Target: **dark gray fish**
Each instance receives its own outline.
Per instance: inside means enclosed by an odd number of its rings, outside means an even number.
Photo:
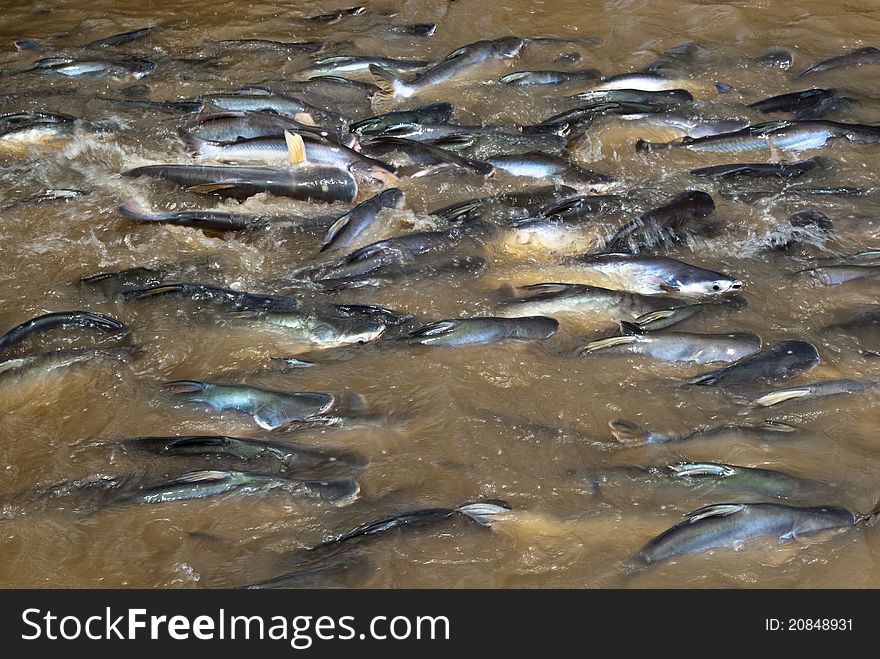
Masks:
[[[33,318],[17,326],[0,336],[0,350],[6,350],[30,336],[57,328],[66,329],[77,327],[101,330],[105,332],[120,332],[126,329],[125,325],[116,319],[102,314],[76,310],[78,311],[56,312],[50,313]]]
[[[87,49],[109,48],[128,44],[146,37],[150,35],[155,31],[156,27],[149,27],[139,28],[94,41],[83,45],[82,48]]]
[[[368,9],[364,6],[357,6],[349,8],[342,9],[331,12],[310,17],[307,19],[321,23],[334,23],[347,16],[356,16],[364,13]]]
[[[114,295],[126,290],[157,285],[164,281],[168,274],[161,270],[142,267],[133,267],[125,270],[99,273],[81,278],[79,283],[88,287],[102,288]]]
[[[487,161],[496,168],[514,176],[520,176],[538,179],[553,178],[579,189],[584,188],[591,194],[609,194],[619,189],[621,185],[619,181],[611,177],[584,169],[560,157],[538,152],[532,152],[525,154],[493,157]]]
[[[824,161],[817,157],[791,163],[748,163],[712,166],[690,170],[690,173],[696,176],[718,179],[731,179],[743,177],[754,178],[764,178],[771,177],[787,179],[801,176],[824,166]]]
[[[414,510],[366,523],[310,549],[301,557],[303,565],[299,570],[247,587],[259,589],[281,587],[298,579],[304,571],[311,572],[314,568],[306,567],[317,561],[325,561],[336,556],[337,552],[349,546],[354,542],[358,543],[384,536],[395,530],[407,531],[423,528],[429,528],[454,519],[460,519],[475,523],[482,527],[490,527],[496,518],[509,512],[511,508],[505,501],[489,501],[462,505],[454,509],[442,508],[434,508]]]
[[[389,162],[400,168],[410,166],[418,168],[411,176],[420,177],[447,170],[463,170],[484,177],[489,177],[495,174],[495,166],[490,163],[465,158],[438,147],[401,138],[376,136],[370,139],[362,148],[362,153],[370,157]]]
[[[763,54],[754,59],[760,64],[784,70],[789,70],[793,62],[793,56],[790,51],[783,49],[774,49]]]
[[[749,107],[763,113],[774,113],[779,112],[792,113],[799,117],[801,113],[815,110],[817,107],[835,97],[835,92],[830,90],[814,88],[803,91],[788,93],[772,97],[750,104]],[[811,118],[819,118],[814,116]]]
[[[806,69],[797,76],[804,77],[812,74],[819,73],[846,66],[860,66],[880,63],[880,49],[873,47],[865,47],[840,56],[830,58],[814,65]]]
[[[304,421],[322,414],[332,408],[336,401],[335,397],[328,393],[276,391],[243,385],[220,384],[195,381],[173,381],[165,384],[164,388],[179,399],[191,403],[203,403],[217,411],[234,410],[250,415],[261,428],[271,430],[300,421]]]
[[[110,103],[117,107],[140,109],[160,112],[168,114],[196,114],[203,110],[204,104],[199,101],[153,101],[142,99],[125,99],[97,98],[93,100]]]
[[[471,345],[480,345],[512,340],[521,341],[541,340],[549,338],[557,331],[559,324],[554,318],[540,317],[480,317],[437,321],[413,330],[404,339],[409,342],[430,346],[457,347]]]
[[[520,71],[508,74],[500,78],[500,82],[513,86],[522,87],[564,84],[571,81],[596,81],[602,76],[596,68],[579,71],[552,71],[548,70],[534,71]]]
[[[118,209],[121,215],[137,222],[148,222],[163,223],[219,231],[246,231],[264,228],[274,223],[287,223],[297,226],[310,225],[311,221],[305,218],[294,216],[275,216],[253,215],[207,210],[197,210],[179,211],[167,213],[152,214],[133,200],[127,200]]]
[[[688,383],[695,385],[728,387],[753,384],[762,381],[775,381],[784,380],[809,370],[818,365],[820,359],[816,346],[805,341],[794,340],[776,343],[759,354],[745,359],[728,367],[693,378]]]
[[[484,40],[467,45],[452,52],[440,63],[417,75],[410,82],[399,77],[393,72],[376,65],[370,65],[370,71],[380,91],[373,95],[371,102],[374,109],[380,112],[390,110],[395,100],[410,98],[417,95],[425,90],[470,74],[475,70],[488,63],[516,58],[525,45],[525,41],[517,37],[506,37],[495,40]]]
[[[108,76],[120,78],[127,77],[139,79],[154,72],[158,66],[156,62],[148,59],[125,58],[105,59],[79,59],[68,57],[50,57],[42,59],[35,63],[33,68],[27,71],[52,73],[70,77],[99,77]]]
[[[711,196],[703,192],[690,190],[680,194],[663,206],[651,210],[621,227],[604,245],[604,249],[610,251],[619,251],[624,248],[635,249],[679,239],[688,232],[706,231],[710,228],[706,218],[715,212],[715,203]]]
[[[236,112],[270,111],[290,118],[298,122],[313,126],[323,126],[341,128],[348,125],[348,121],[339,114],[325,110],[294,97],[278,94],[273,94],[263,89],[257,88],[249,88],[234,94],[210,94],[202,96],[199,100],[221,109]]]
[[[125,301],[140,300],[169,295],[181,297],[198,302],[206,301],[226,307],[234,311],[265,311],[282,312],[291,311],[297,308],[298,302],[295,298],[284,296],[255,294],[227,289],[200,283],[183,282],[179,283],[164,283],[149,287],[125,291],[122,296]]]
[[[801,429],[791,425],[773,421],[765,421],[761,424],[753,426],[743,426],[727,425],[709,428],[699,428],[685,434],[655,433],[628,420],[616,419],[609,422],[612,434],[617,441],[628,446],[675,443],[705,440],[728,442],[773,442],[797,439],[803,436]]]
[[[349,249],[364,232],[368,230],[375,222],[381,211],[385,209],[402,209],[404,202],[404,194],[400,189],[392,188],[383,191],[356,206],[338,218],[330,228],[324,239],[320,251]]]
[[[324,42],[284,42],[262,39],[234,39],[232,40],[225,40],[208,44],[212,47],[223,49],[236,50],[259,51],[272,51],[282,53],[288,55],[295,55],[320,52],[325,46]]]
[[[334,309],[342,316],[354,318],[364,318],[380,322],[385,325],[394,326],[402,325],[408,322],[414,318],[413,314],[402,313],[375,305],[355,304],[335,304]]]
[[[660,110],[665,111],[670,106],[693,102],[694,98],[690,92],[684,89],[654,91],[635,89],[611,89],[607,90],[591,90],[570,96],[569,98],[588,102],[585,107],[613,104],[632,104],[638,106],[655,106]]]
[[[773,538],[782,541],[808,536],[824,531],[852,527],[861,519],[850,511],[839,507],[824,507],[804,508],[766,503],[728,503],[710,505],[689,513],[686,519],[650,541],[639,553],[639,558],[646,563],[654,563],[680,556],[721,548],[737,548],[751,541],[761,538]]]
[[[354,122],[349,125],[349,131],[363,135],[376,135],[380,134],[392,126],[403,124],[443,124],[451,120],[454,109],[450,103],[442,102],[424,106],[410,110],[401,110],[390,112]]]
[[[237,198],[246,198],[262,192],[304,200],[331,202],[336,201],[353,202],[357,194],[357,183],[350,173],[335,167],[316,165],[285,170],[265,167],[238,167],[186,165],[151,165],[128,170],[123,175],[133,177],[148,176],[168,180],[195,192],[215,193],[221,196]]]
[[[604,116],[629,115],[643,116],[653,113],[660,115],[666,111],[665,107],[642,103],[617,101],[604,103],[593,103],[569,109],[557,114],[544,118],[541,123],[547,125],[558,125],[563,124],[568,126],[571,132],[576,134],[585,131],[597,119]]]
[[[491,196],[461,201],[439,209],[434,210],[429,213],[451,223],[466,222],[476,220],[488,220],[498,224],[503,224],[507,221],[548,214],[545,210],[553,207],[576,194],[577,190],[568,186],[549,185],[532,188],[519,191],[499,193]],[[577,199],[588,199],[584,195]]]
[[[557,124],[543,124],[530,126],[466,125],[447,123],[434,124],[428,123],[400,123],[389,126],[378,135],[402,138],[420,142],[441,142],[447,139],[453,139],[468,136],[477,137],[535,135],[550,135],[563,136],[568,134],[568,125],[563,123]]]
[[[399,25],[394,25],[387,28],[390,32],[415,36],[432,36],[436,33],[437,25],[434,23],[415,23],[417,24]]]
[[[204,470],[188,473],[158,485],[142,489],[125,495],[120,498],[119,503],[153,504],[198,499],[227,494],[255,494],[273,491],[280,491],[298,497],[315,498],[341,505],[346,505],[354,501],[361,490],[355,481],[341,479],[329,481],[294,480],[273,474],[220,470]]]
[[[364,456],[352,452],[322,449],[318,449],[291,443],[261,439],[211,435],[198,436],[146,437],[128,438],[122,441],[123,446],[130,449],[168,457],[199,456],[210,456],[235,459],[250,462],[266,461],[277,465],[285,471],[315,470],[339,467],[344,468],[364,467],[368,463]]]

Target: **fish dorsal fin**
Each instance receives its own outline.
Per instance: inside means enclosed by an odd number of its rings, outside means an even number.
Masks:
[[[438,336],[449,333],[455,329],[459,324],[459,322],[454,320],[444,320],[428,324],[411,332],[409,336],[414,337],[431,337]]]
[[[574,284],[558,283],[539,283],[515,287],[516,290],[526,293],[528,298],[536,296],[545,296],[562,294],[576,289],[578,285]]]
[[[621,419],[609,420],[609,425],[612,434],[617,441],[626,445],[639,445],[647,443],[650,435],[649,431],[645,428],[631,421]]]
[[[229,479],[230,473],[225,471],[217,470],[204,470],[184,474],[174,480],[173,483],[196,483],[221,482]]]
[[[123,294],[124,299],[131,300],[136,300],[173,293],[184,290],[184,285],[171,283],[142,289],[131,290]]]
[[[723,517],[738,513],[745,509],[745,504],[715,504],[700,508],[689,513],[685,517],[689,523],[694,523],[700,520],[712,517]]]
[[[288,151],[288,162],[295,165],[307,163],[304,140],[301,135],[285,130],[284,135]]]
[[[729,465],[716,463],[700,463],[682,462],[676,464],[667,466],[668,470],[676,477],[709,476],[724,477],[734,475],[735,469]]]
[[[302,124],[309,126],[318,126],[314,118],[311,113],[305,112],[299,112],[294,115],[294,120]]]

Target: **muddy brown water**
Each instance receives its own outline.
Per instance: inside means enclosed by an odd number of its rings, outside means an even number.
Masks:
[[[308,584],[384,587],[878,587],[880,581],[880,535],[870,526],[785,544],[766,542],[684,558],[635,574],[628,567],[642,545],[699,506],[726,500],[722,493],[613,480],[613,467],[705,460],[771,468],[833,484],[834,492],[806,504],[836,504],[867,512],[880,497],[877,391],[750,411],[719,390],[680,387],[682,379],[701,371],[631,357],[571,356],[570,346],[603,328],[569,327],[540,344],[450,349],[370,345],[313,355],[315,368],[282,370],[269,358],[295,354],[277,334],[238,329],[205,307],[169,298],[125,303],[75,285],[85,275],[137,266],[174,266],[192,279],[256,292],[297,293],[285,280],[291,270],[312,260],[321,242],[321,231],[276,228],[250,234],[212,234],[185,227],[132,224],[115,211],[129,197],[156,209],[207,207],[314,216],[342,213],[345,205],[324,206],[259,195],[240,205],[188,193],[161,182],[122,178],[121,171],[144,164],[187,161],[174,133],[188,118],[113,105],[112,98],[182,99],[257,83],[288,90],[310,57],[227,51],[215,66],[180,61],[205,54],[201,43],[234,38],[326,41],[325,53],[437,58],[473,40],[510,36],[602,39],[595,45],[552,44],[529,47],[514,65],[522,69],[555,68],[558,54],[581,53],[574,67],[596,67],[605,75],[638,70],[681,42],[696,41],[706,50],[681,64],[683,76],[700,83],[726,82],[735,91],[697,101],[705,116],[761,120],[743,104],[812,85],[839,89],[854,102],[831,118],[877,124],[879,65],[843,69],[798,81],[794,74],[821,59],[880,42],[880,10],[868,2],[829,3],[564,2],[375,2],[364,14],[327,25],[303,19],[336,8],[325,3],[144,3],[140,2],[6,2],[0,24],[1,109],[61,111],[101,123],[105,132],[24,154],[6,153],[0,173],[0,316],[4,330],[43,312],[81,308],[116,315],[132,328],[123,341],[139,349],[129,363],[99,363],[4,389],[0,401],[0,501],[0,584],[9,587],[203,587],[241,585],[272,577],[289,569],[291,556],[366,521],[414,508],[447,507],[482,498],[507,499],[514,511],[487,530],[462,523],[389,536],[362,548],[349,568],[329,572]],[[880,246],[876,192],[857,197],[768,194],[731,199],[720,186],[688,176],[687,169],[732,161],[720,155],[687,153],[635,154],[633,129],[609,119],[591,128],[574,155],[581,164],[645,190],[645,209],[691,187],[713,193],[722,232],[669,249],[667,254],[742,278],[748,309],[694,318],[681,328],[702,332],[751,331],[768,343],[798,337],[817,344],[822,364],[792,384],[833,377],[872,378],[880,369],[871,340],[824,328],[877,301],[876,282],[819,288],[792,276],[815,258]],[[369,458],[357,502],[340,508],[276,495],[224,497],[148,506],[89,507],[71,494],[42,500],[28,493],[64,481],[128,473],[155,480],[224,462],[152,457],[123,452],[117,441],[139,435],[218,434],[263,436],[245,415],[176,405],[161,393],[160,383],[174,378],[247,383],[278,389],[358,394],[385,423],[346,429],[309,429],[293,435],[301,444],[354,449]],[[379,304],[429,320],[491,314],[503,283],[559,281],[558,257],[533,246],[494,242],[484,247],[489,269],[475,277],[409,277],[387,285],[334,293],[332,301]],[[12,48],[15,39],[46,41],[57,50],[144,25],[159,26],[152,36],[117,50],[159,58],[159,70],[140,81],[74,81],[38,75],[12,75],[43,55]],[[787,442],[703,442],[656,448],[623,448],[612,441],[607,424],[613,418],[628,418],[657,431],[684,433],[698,427],[777,420],[805,428],[806,439]],[[462,123],[536,121],[568,107],[555,92],[512,90],[489,82],[438,90]],[[402,180],[407,209],[389,213],[383,236],[442,226],[428,211],[459,200],[534,184],[500,176],[488,181],[443,175]],[[830,165],[803,184],[875,188],[880,146],[843,143],[821,150]],[[789,214],[809,208],[822,209],[834,222],[834,233],[787,252],[768,251]],[[31,338],[4,357],[74,346],[115,346],[117,338],[73,330]],[[343,90],[300,95],[357,119],[370,115],[364,94]],[[795,58],[790,71],[757,66],[749,60],[773,48],[787,48]],[[74,200],[34,203],[25,200],[47,188],[78,188],[90,193]],[[439,25],[434,37],[389,34],[387,25],[431,21]],[[609,486],[593,488],[582,475],[587,470],[611,473]],[[606,232],[627,218],[626,212],[609,220]]]

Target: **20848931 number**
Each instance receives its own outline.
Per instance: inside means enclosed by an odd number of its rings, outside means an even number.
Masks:
[[[787,630],[792,631],[853,631],[852,619],[799,619],[793,618],[787,620]]]

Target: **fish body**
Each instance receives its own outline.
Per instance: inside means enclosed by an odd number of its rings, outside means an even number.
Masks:
[[[191,403],[199,403],[207,405],[217,411],[233,410],[250,415],[261,428],[272,430],[294,422],[307,420],[330,410],[336,402],[335,397],[327,393],[275,391],[242,385],[235,385],[190,381],[173,381],[165,384],[164,388],[178,399]]]
[[[116,319],[102,314],[76,310],[78,311],[55,312],[38,316],[18,325],[0,336],[0,351],[7,350],[32,335],[57,328],[64,329],[76,327],[95,329],[106,332],[120,332],[125,329],[125,325]]]
[[[655,332],[648,334],[639,334],[618,336],[592,341],[579,348],[578,354],[606,353],[638,355],[669,362],[684,362],[700,364],[723,362],[733,362],[758,352],[761,348],[761,338],[753,334],[699,334],[675,332]]]
[[[752,384],[759,381],[787,379],[814,367],[821,361],[818,352],[814,345],[805,341],[794,340],[776,343],[762,352],[723,369],[699,376],[690,380],[690,384],[709,386],[735,386]]]
[[[741,504],[717,504],[698,509],[689,514],[686,519],[650,541],[639,553],[640,559],[646,563],[654,563],[680,556],[721,548],[737,548],[759,538],[772,538],[783,541],[809,536],[823,531],[851,527],[857,523],[857,516],[850,511],[837,507],[825,507],[803,508],[767,503],[745,503]]]
[[[404,194],[399,188],[391,188],[383,191],[359,204],[343,215],[338,218],[328,231],[325,237],[320,251],[350,249],[360,237],[375,223],[381,211],[385,209],[402,209],[404,202]]]
[[[455,347],[485,344],[508,341],[523,341],[549,339],[557,330],[559,323],[555,319],[544,317],[476,317],[465,319],[442,320],[417,328],[404,337],[407,342],[431,346]]]

